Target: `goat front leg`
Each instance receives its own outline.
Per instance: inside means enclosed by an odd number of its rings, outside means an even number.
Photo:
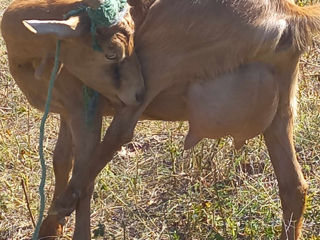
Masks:
[[[60,126],[58,139],[56,144],[53,156],[53,165],[55,177],[55,186],[53,199],[51,205],[49,209],[49,214],[42,223],[39,235],[39,238],[44,239],[51,239],[55,236],[61,235],[63,227],[59,221],[58,217],[50,214],[51,209],[52,209],[57,198],[66,188],[68,183],[69,177],[72,167],[73,152],[72,149],[72,138],[70,129],[65,119],[61,116],[60,122]]]
[[[86,122],[83,113],[77,117],[73,117],[70,122],[71,130],[74,144],[75,158],[74,166],[72,176],[77,176],[79,172],[86,171],[87,166],[90,159],[97,145],[99,145],[101,137],[101,133],[102,115],[97,112],[89,125]],[[93,191],[94,187],[92,182],[88,187],[87,194],[77,202],[76,209],[76,218],[74,234],[73,239],[80,240],[84,240],[91,239],[90,220],[90,206],[91,198]]]
[[[134,129],[141,113],[141,109],[133,107],[125,107],[118,111],[115,115],[112,122],[109,127],[102,142],[97,147],[93,153],[90,161],[76,171],[74,171],[69,184],[65,192],[59,198],[59,203],[55,208],[61,219],[62,218],[70,214],[76,208],[78,200],[81,200],[87,197],[88,191],[92,185],[96,177],[106,164],[111,161],[114,155],[120,148],[124,144],[130,141],[133,136]]]
[[[72,138],[74,153],[74,163],[72,175],[72,178],[79,175],[78,172],[86,171],[88,163],[94,150],[100,141],[101,135],[101,129],[102,117],[101,113],[96,113],[89,126],[85,120],[85,115],[83,111],[79,111],[78,113],[73,113],[68,122],[68,125],[70,129]],[[90,222],[90,203],[93,190],[93,182],[88,186],[88,190],[86,195],[78,201],[74,208],[76,211],[76,219],[73,239],[82,240],[91,239]],[[69,215],[71,214],[66,214],[63,216],[59,213],[58,209],[65,208],[66,203],[63,199],[65,188],[55,202],[50,212],[51,218],[57,219],[58,221],[63,222],[65,216]]]
[[[293,120],[290,106],[286,109],[280,109],[277,114],[270,127],[265,131],[264,136],[275,172],[278,182],[281,202],[283,210],[283,222],[281,240],[298,240],[301,234],[301,228],[303,220],[303,214],[305,207],[305,201],[307,189],[307,184],[304,178],[299,164],[296,158],[293,142]]]

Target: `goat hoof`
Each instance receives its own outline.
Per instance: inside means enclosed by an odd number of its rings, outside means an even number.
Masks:
[[[65,224],[61,224],[57,215],[48,215],[44,221],[43,222],[40,229],[39,238],[40,239],[50,240],[55,239],[62,235],[63,231],[63,225]]]

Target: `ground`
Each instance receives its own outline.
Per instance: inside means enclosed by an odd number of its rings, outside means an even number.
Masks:
[[[241,151],[234,150],[231,138],[217,140],[203,140],[197,147],[190,151],[183,151],[183,141],[188,127],[186,123],[169,123],[154,121],[142,121],[137,127],[135,137],[131,143],[122,148],[113,161],[103,171],[96,182],[95,190],[92,202],[92,238],[97,239],[142,239],[176,240],[189,239],[197,240],[212,239],[275,239],[279,235],[281,223],[281,211],[276,179],[262,137],[257,137],[249,141]],[[14,82],[8,70],[5,46],[1,38],[0,55],[0,239],[29,239],[33,231],[31,216],[28,211],[28,204],[35,219],[38,215],[39,202],[38,187],[41,173],[38,154],[38,141],[41,113],[30,106]],[[320,42],[315,40],[315,47],[306,53],[300,63],[298,110],[295,125],[295,144],[298,158],[309,186],[303,234],[303,240],[320,240],[320,75]],[[46,127],[45,150],[48,173],[46,186],[47,198],[47,206],[50,201],[54,185],[51,155],[58,133],[59,116],[51,115]],[[62,239],[71,239],[74,219],[70,217],[67,222]],[[0,15],[10,1],[0,0]],[[105,119],[104,129],[108,126],[110,119]],[[25,195],[22,185],[27,189]],[[27,205],[26,195],[30,201]]]

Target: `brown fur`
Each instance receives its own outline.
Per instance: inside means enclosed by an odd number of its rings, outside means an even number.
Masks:
[[[131,4],[136,7],[132,17],[142,24],[135,32],[135,51],[138,55],[145,81],[146,95],[142,104],[137,106],[121,106],[121,104],[112,104],[101,97],[99,109],[93,122],[93,129],[89,129],[85,126],[82,111],[82,82],[101,92],[112,102],[118,91],[112,82],[114,74],[110,67],[102,74],[96,69],[92,68],[88,74],[73,63],[78,61],[85,62],[90,58],[98,65],[105,60],[102,53],[95,53],[89,46],[88,36],[63,40],[62,59],[63,65],[56,82],[52,110],[61,114],[61,125],[57,147],[54,157],[56,180],[55,200],[51,206],[48,219],[42,226],[42,236],[58,231],[60,226],[59,221],[76,209],[76,223],[74,239],[90,239],[90,200],[94,179],[100,171],[112,158],[115,152],[125,143],[131,140],[136,123],[141,118],[169,120],[186,120],[213,130],[209,135],[199,137],[217,137],[215,130],[222,130],[217,127],[211,128],[204,118],[197,118],[196,110],[203,111],[212,111],[211,105],[197,96],[208,95],[211,87],[215,90],[222,78],[235,83],[245,76],[249,76],[249,82],[255,79],[253,72],[268,73],[269,77],[260,79],[269,89],[262,98],[269,106],[273,106],[272,111],[264,111],[261,105],[248,102],[252,94],[262,93],[259,87],[249,87],[236,94],[246,111],[238,111],[237,105],[228,98],[224,99],[207,96],[222,105],[231,106],[225,114],[227,119],[251,119],[252,112],[246,110],[254,108],[253,114],[267,114],[268,121],[253,124],[257,129],[251,128],[250,121],[243,120],[247,127],[243,135],[247,138],[260,133],[264,135],[279,184],[284,223],[281,239],[296,240],[300,237],[307,185],[296,158],[293,142],[293,109],[297,80],[297,66],[300,55],[310,41],[312,31],[319,32],[320,6],[301,8],[286,0],[158,0],[148,9],[148,3],[132,0]],[[40,108],[43,106],[51,64],[43,68],[42,59],[54,49],[55,38],[51,36],[35,36],[25,30],[20,23],[24,18],[47,17],[46,8],[50,9],[52,19],[58,18],[64,12],[75,7],[72,0],[49,1],[39,2],[16,0],[5,13],[2,25],[3,35],[7,44],[11,72],[20,87],[26,95],[31,103]],[[119,67],[118,78],[129,86],[128,96],[142,87],[135,88],[132,84],[140,82],[135,79],[138,75],[135,66],[136,55],[132,54]],[[104,137],[103,142],[99,143],[102,115],[114,114],[114,118]],[[237,129],[239,122],[231,121],[230,126],[220,133],[218,137],[230,134],[229,129]],[[208,87],[195,94],[187,95],[198,83]],[[72,177],[68,184],[68,178],[72,164],[72,157],[75,157]],[[37,69],[44,74],[41,80],[37,80],[34,76]],[[276,99],[276,104],[268,103],[269,99]],[[72,143],[75,147],[74,151],[70,151]],[[201,135],[200,129],[193,134]],[[193,100],[198,101],[195,108]],[[225,93],[233,94],[233,90]]]

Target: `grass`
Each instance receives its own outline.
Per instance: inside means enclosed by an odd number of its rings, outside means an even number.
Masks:
[[[232,147],[232,140],[228,138],[217,140],[203,140],[197,147],[190,151],[183,151],[183,143],[187,128],[187,123],[172,123],[153,121],[144,121],[138,124],[134,140],[120,151],[111,164],[106,167],[97,179],[92,202],[92,238],[97,239],[149,239],[174,240],[191,239],[195,240],[214,239],[276,239],[280,232],[281,214],[277,184],[263,140],[261,136],[249,141],[242,151],[235,151]],[[40,168],[37,150],[40,121],[42,114],[31,107],[14,82],[8,71],[5,47],[1,39],[0,51],[0,239],[26,239],[31,236],[33,229],[21,183],[22,179],[26,186],[32,212],[35,217],[39,206],[38,187],[40,176]],[[309,184],[309,188],[303,235],[304,240],[320,240],[320,228],[320,82],[319,77],[320,51],[320,43],[316,42],[316,48],[310,49],[301,62],[298,99],[299,108],[295,126],[295,144],[299,161],[302,166],[304,174]],[[53,148],[57,137],[59,119],[58,115],[51,115],[46,128],[45,150],[48,169],[46,190],[48,204],[54,187],[51,157]],[[66,225],[64,239],[71,239],[74,219],[70,217]],[[10,0],[1,0],[0,12],[9,4]],[[105,119],[104,129],[111,120]]]

